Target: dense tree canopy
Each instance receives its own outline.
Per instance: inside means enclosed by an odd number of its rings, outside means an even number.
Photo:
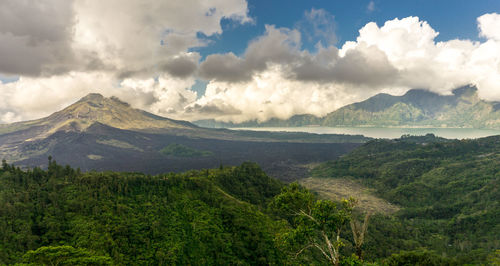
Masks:
[[[68,166],[64,167],[50,159],[48,169],[23,170],[3,162],[0,173],[0,264],[91,265],[225,265],[229,264],[248,265],[323,265],[327,264],[360,265],[369,261],[381,265],[492,263],[498,262],[499,210],[500,202],[498,188],[500,172],[499,158],[500,138],[488,138],[476,141],[447,141],[430,136],[415,138],[407,136],[399,140],[387,141],[372,141],[337,161],[322,165],[313,171],[318,176],[353,178],[373,187],[380,196],[401,206],[401,210],[391,217],[375,214],[369,218],[353,210],[354,200],[335,202],[318,199],[315,194],[296,184],[285,185],[267,176],[255,163],[245,163],[240,166],[151,176],[139,173],[95,172],[83,173]]]
[[[220,169],[154,176],[135,173],[97,172],[82,173],[69,167],[62,167],[51,161],[47,171],[37,168],[25,171],[4,163],[0,171],[0,257],[0,264],[8,264],[16,262],[51,261],[56,260],[67,261],[66,256],[74,261],[81,258],[81,254],[88,253],[87,260],[109,258],[114,264],[219,264],[279,264],[285,259],[275,246],[274,235],[284,225],[259,210],[264,208],[266,202],[279,192],[282,184],[268,177],[254,164],[246,163],[239,167],[229,167]],[[247,178],[244,184],[249,190],[234,189],[227,191],[223,189],[231,176],[237,178],[244,173]]]
[[[447,140],[428,135],[421,137],[406,136],[396,140],[373,140],[338,160],[323,164],[314,170],[314,175],[321,177],[341,177],[357,180],[375,189],[378,195],[402,207],[395,217],[385,217],[377,215],[371,218],[366,241],[366,252],[369,258],[385,257],[402,250],[411,250],[421,248],[426,248],[449,257],[456,257],[462,263],[483,263],[495,250],[500,248],[500,136],[491,137],[475,140]]]

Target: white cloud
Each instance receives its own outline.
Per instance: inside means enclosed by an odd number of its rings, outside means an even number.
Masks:
[[[206,95],[193,105],[200,110],[205,106],[224,106],[219,109],[232,109],[231,114],[209,113],[204,114],[222,120],[242,121],[252,119],[263,121],[272,117],[287,118],[295,114],[309,113],[317,115],[323,115],[343,105],[362,100],[380,92],[401,93],[413,88],[423,88],[442,94],[450,94],[454,88],[469,84],[476,85],[482,98],[488,100],[500,100],[500,42],[497,38],[500,26],[497,14],[487,14],[478,19],[481,35],[487,39],[484,43],[467,40],[434,41],[438,34],[428,23],[416,17],[410,17],[388,21],[381,27],[372,22],[361,28],[356,41],[346,42],[340,50],[332,46],[325,48],[320,46],[318,52],[313,54],[301,49],[300,45],[283,45],[283,41],[272,41],[274,36],[281,36],[280,40],[291,39],[292,30],[280,29],[280,34],[273,35],[275,29],[269,25],[267,32],[255,42],[250,44],[249,49],[256,43],[260,43],[258,51],[267,51],[267,47],[276,54],[282,54],[286,60],[275,60],[270,57],[255,57],[247,51],[242,59],[231,55],[231,60],[244,65],[248,61],[259,61],[264,67],[253,71],[252,76],[235,84],[228,80],[211,81],[208,85]],[[292,39],[300,40],[300,36],[296,36]]]
[[[88,0],[75,2],[76,21],[74,35],[74,47],[85,49],[91,49],[104,64],[112,66],[124,76],[133,76],[150,77],[152,73],[157,73],[160,66],[167,64],[177,57],[182,56],[191,48],[206,45],[206,40],[199,38],[199,33],[209,36],[222,33],[220,22],[222,18],[230,18],[240,23],[248,22],[246,1],[242,0],[222,1],[201,1],[197,0],[177,1],[157,1],[153,0],[137,1],[109,0],[111,1]],[[197,58],[191,57],[193,62],[197,62]]]
[[[42,117],[59,110],[74,102],[89,93],[100,93],[107,97],[116,96],[125,101],[131,103],[133,107],[140,108],[158,114],[174,118],[180,118],[185,107],[195,101],[197,97],[196,93],[188,89],[195,84],[195,78],[180,78],[165,74],[156,79],[151,78],[145,79],[130,78],[117,83],[112,74],[71,72],[65,75],[38,78],[28,77],[21,77],[19,81],[5,84],[0,83],[0,107],[0,121],[5,123]]]
[[[131,104],[136,107],[164,116],[172,118],[182,118],[183,112],[185,107],[194,102],[197,98],[196,92],[189,90],[195,83],[195,78],[181,78],[175,77],[165,74],[155,80],[151,78],[142,80],[134,79],[125,79],[120,85],[120,92],[117,96],[121,99]]]
[[[480,36],[485,37],[485,38],[500,41],[500,14],[494,13],[489,13],[491,14],[486,14],[482,16],[477,19],[478,23],[478,27],[480,31]]]
[[[137,106],[162,114],[175,112],[187,102],[193,101],[194,92],[188,90],[194,83],[194,77],[200,57],[197,52],[189,52],[190,48],[206,45],[208,41],[198,36],[212,36],[222,33],[221,19],[229,19],[239,24],[253,21],[249,18],[246,0],[224,0],[204,1],[196,0],[174,1],[138,0],[112,0],[108,1],[90,0],[81,1],[63,0],[32,1],[2,0],[0,6],[0,74],[21,76],[18,81],[0,85],[0,123],[41,117],[57,110],[90,92],[100,92],[107,96],[115,95],[134,102]],[[154,77],[158,77],[157,82],[149,83]]]
[[[60,0],[51,0],[29,7],[25,1],[5,0],[0,5],[0,73],[20,76],[20,80],[0,85],[0,123],[37,118],[58,110],[90,92],[99,92],[106,96],[115,95],[137,107],[172,118],[189,119],[213,118],[229,121],[242,121],[250,119],[266,120],[272,117],[287,118],[296,114],[310,113],[321,116],[346,104],[365,99],[379,92],[402,93],[411,88],[422,88],[448,95],[454,88],[469,84],[477,85],[481,98],[500,101],[500,15],[493,13],[478,17],[479,35],[484,38],[481,42],[466,40],[435,41],[438,34],[428,23],[416,17],[390,20],[381,26],[371,22],[362,27],[356,40],[345,43],[339,48],[332,45],[332,41],[318,44],[315,52],[306,51],[301,44],[308,37],[301,34],[300,28],[283,28],[267,25],[265,33],[250,42],[242,57],[231,53],[210,55],[199,65],[201,56],[189,48],[208,44],[200,35],[212,36],[223,32],[220,23],[223,18],[233,19],[237,23],[249,23],[246,0],[218,1],[122,1],[116,0],[106,1],[88,0],[62,3],[65,8],[62,15],[50,8],[58,5]],[[200,97],[189,89],[198,77],[204,78],[208,83],[205,96]],[[313,8],[307,15],[317,22],[333,21],[333,17]],[[37,14],[36,19],[20,22],[15,19],[21,15]],[[15,16],[4,16],[8,7],[16,9]],[[335,26],[325,31],[332,36]]]
[[[248,82],[233,83],[221,81],[222,82],[213,81],[208,84],[205,95],[196,102],[191,105],[192,110],[201,112],[197,114],[197,118],[210,118],[216,116],[220,119],[226,121],[235,121],[240,122],[249,119],[257,119],[261,121],[265,121],[271,117],[276,117],[284,119],[296,114],[309,113],[317,115],[325,115],[327,110],[332,110],[341,107],[343,102],[350,101],[352,96],[348,88],[334,84],[322,84],[314,83],[306,84],[303,82],[289,79],[282,74],[283,70],[281,65],[275,64],[268,69],[254,76],[252,80]],[[210,110],[215,112],[202,112],[205,110],[198,110],[205,106],[211,106]],[[216,110],[233,110],[233,112],[221,113]]]

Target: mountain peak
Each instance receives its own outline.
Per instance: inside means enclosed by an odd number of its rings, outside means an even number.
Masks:
[[[166,129],[190,127],[190,123],[173,120],[155,115],[144,111],[133,108],[127,103],[114,96],[108,98],[98,93],[90,93],[75,103],[56,113],[46,118],[59,123],[75,123],[79,124],[81,129],[84,130],[94,123],[100,123],[109,126],[122,129]]]
[[[102,95],[98,93],[90,93],[88,94],[79,100],[79,102],[99,102],[106,98]]]
[[[472,85],[467,85],[453,90],[452,93],[456,96],[461,97],[459,96],[472,95],[477,94],[478,89],[477,88],[476,86]]]
[[[151,132],[166,131],[195,128],[196,126],[188,122],[174,120],[159,116],[137,109],[133,108],[127,103],[122,101],[116,97],[112,97],[108,98],[98,93],[90,93],[73,104],[47,117],[32,121],[23,122],[19,122],[9,128],[9,124],[4,128],[3,132],[14,132],[21,129],[37,128],[28,134],[30,140],[38,139],[46,137],[58,131],[67,131],[77,132],[86,131],[93,125],[97,123],[110,127],[121,129]]]

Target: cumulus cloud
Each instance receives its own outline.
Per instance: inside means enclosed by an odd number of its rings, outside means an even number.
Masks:
[[[253,69],[248,65],[244,59],[238,57],[232,53],[228,53],[226,54],[215,54],[207,56],[204,62],[201,63],[200,68],[200,75],[205,78],[209,80],[218,80],[234,82],[247,81],[251,79],[253,74]]]
[[[198,118],[211,118],[216,117],[220,120],[241,122],[250,119],[257,119],[261,121],[265,121],[271,117],[286,118],[299,113],[311,113],[317,115],[324,115],[326,110],[331,110],[340,107],[340,103],[350,97],[348,91],[341,87],[334,88],[335,85],[322,85],[315,83],[309,84],[306,88],[302,82],[290,79],[282,75],[282,66],[275,63],[275,65],[253,77],[252,81],[246,82],[233,83],[225,81],[213,81],[208,84],[206,90],[205,95],[198,100],[189,109],[195,111],[201,111],[195,116]],[[230,112],[218,113],[214,113],[210,110],[230,110]],[[208,113],[202,108],[205,106],[212,106]]]
[[[199,37],[200,33],[209,36],[222,33],[220,22],[223,18],[232,19],[240,23],[248,22],[246,1],[242,0],[222,1],[202,1],[196,0],[180,1],[157,1],[153,0],[139,1],[129,1],[116,0],[106,1],[91,0],[75,2],[76,19],[74,37],[74,46],[86,48],[90,47],[104,63],[112,66],[120,71],[120,77],[138,76],[142,78],[149,76],[159,70],[167,71],[176,76],[186,76],[194,72],[195,56],[186,54],[190,48],[207,45],[207,40]],[[171,66],[176,63],[182,63],[178,68]]]
[[[237,57],[233,53],[209,55],[204,62],[200,63],[200,75],[208,80],[238,82],[250,80],[254,74],[266,70],[271,64],[288,64],[292,63],[299,58],[300,54],[301,36],[299,31],[285,28],[277,28],[271,25],[266,25],[266,30],[263,35],[250,42],[242,58]]]
[[[221,20],[226,19],[238,24],[250,22],[246,0],[220,0],[210,1],[188,0],[184,1],[128,0],[112,0],[108,1],[90,0],[83,1],[63,0],[32,1],[20,0],[2,0],[0,4],[0,74],[20,77],[18,81],[0,85],[0,123],[41,117],[57,110],[90,92],[100,92],[107,96],[114,95],[133,102],[137,106],[156,113],[177,115],[177,111],[196,99],[196,94],[188,89],[195,83],[194,76],[201,56],[190,49],[210,43],[203,36],[222,34]]]
[[[381,25],[371,22],[362,27],[356,40],[346,42],[340,46],[335,46],[335,25],[333,16],[320,9],[305,12],[304,20],[308,22],[309,35],[304,34],[304,26],[298,23],[292,29],[267,25],[264,33],[249,43],[242,55],[231,53],[209,55],[200,63],[201,56],[191,48],[209,44],[203,37],[222,33],[220,20],[231,19],[237,23],[250,22],[245,0],[222,1],[118,1],[70,1],[50,0],[35,4],[28,1],[5,0],[0,5],[0,73],[21,76],[19,80],[0,85],[0,123],[41,117],[59,109],[90,92],[99,92],[107,96],[115,95],[137,107],[172,118],[194,120],[206,118],[239,122],[252,119],[264,121],[274,117],[285,119],[297,114],[311,114],[322,116],[344,105],[362,100],[381,92],[399,94],[413,88],[421,88],[442,94],[450,94],[454,88],[469,84],[477,86],[481,98],[489,100],[500,100],[500,15],[495,13],[483,15],[477,19],[479,41],[463,40],[435,41],[439,33],[426,22],[414,17],[390,20]],[[197,78],[207,82],[205,95],[198,95],[189,89],[196,83]],[[39,18],[16,23],[19,15],[37,14]],[[303,48],[312,40],[320,40],[313,51]],[[59,5],[66,10],[60,14],[49,7]],[[7,8],[16,8],[16,15],[5,15]],[[29,27],[37,21],[38,31]]]
[[[0,72],[7,74],[15,74],[38,75],[42,72],[62,72],[66,70],[72,62],[74,56],[71,47],[71,38],[73,19],[73,14],[72,1],[59,0],[37,1],[35,2],[29,1],[6,0],[0,2],[0,59]]]
[[[161,66],[161,70],[167,72],[176,77],[185,78],[191,76],[197,69],[197,64],[199,60],[199,55],[195,53],[188,53],[175,57],[167,61]]]
[[[490,14],[486,14],[482,16],[477,19],[478,23],[478,27],[480,31],[480,36],[484,37],[488,39],[491,39],[499,41],[500,39],[500,31],[498,27],[499,27],[500,23],[500,14],[492,13]]]
[[[125,79],[117,84],[112,74],[71,72],[66,75],[36,78],[32,77],[21,77],[19,81],[0,85],[1,92],[3,97],[0,97],[0,122],[11,122],[42,117],[48,115],[73,103],[83,96],[89,93],[100,93],[107,97],[115,96],[137,108],[143,109],[157,114],[174,118],[181,118],[184,108],[195,101],[197,97],[197,93],[189,90],[195,83],[195,78],[180,78],[168,74],[164,74],[157,78],[139,79],[135,78]]]
[[[223,18],[233,20],[240,24],[252,21],[247,15],[247,5],[245,0],[215,1],[188,0],[180,2],[176,1],[134,0],[114,0],[106,1],[90,0],[84,1],[62,0],[33,1],[19,0],[2,0],[0,7],[0,73],[28,76],[45,76],[65,74],[71,71],[105,71],[112,72],[121,77],[138,75],[142,77],[154,75],[160,71],[167,71],[176,76],[185,76],[194,73],[198,58],[187,53],[190,48],[207,45],[207,40],[199,37],[200,33],[209,36],[222,33],[220,22]],[[171,67],[178,62],[179,68]]]
[[[213,55],[200,65],[202,69],[210,64],[213,57],[219,61],[214,66],[224,66],[228,70],[205,76],[213,81],[208,84],[206,94],[195,104],[201,106],[226,104],[242,112],[213,116],[220,120],[231,121],[242,121],[252,119],[263,121],[273,117],[286,118],[296,114],[308,113],[321,116],[343,105],[362,100],[381,92],[399,94],[413,88],[421,88],[442,94],[451,94],[453,89],[465,85],[472,84],[478,87],[480,97],[487,100],[500,100],[500,43],[498,36],[500,25],[499,14],[487,14],[478,18],[479,34],[487,40],[483,42],[459,39],[440,42],[434,41],[438,34],[428,23],[416,17],[391,20],[380,26],[372,22],[362,27],[356,40],[347,42],[339,49],[333,46],[323,47],[319,45],[316,52],[312,53],[302,48],[300,32],[294,30],[267,26],[265,34],[249,44],[246,52],[241,58],[234,55]]]
[[[373,85],[377,86],[387,79],[392,79],[397,71],[389,62],[385,53],[376,47],[364,45],[346,52],[341,57],[339,49],[334,46],[324,47],[320,44],[316,53],[312,53],[301,49],[301,33],[297,30],[275,27],[267,24],[265,33],[250,43],[242,57],[238,57],[232,53],[209,55],[200,66],[200,75],[208,80],[235,82],[250,82],[256,74],[267,70],[274,65],[280,65],[284,76],[301,81],[310,81],[323,83],[328,82],[344,82]]]

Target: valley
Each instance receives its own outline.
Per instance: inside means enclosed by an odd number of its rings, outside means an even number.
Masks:
[[[500,266],[500,0],[475,1],[431,0],[288,1],[232,0],[54,0],[38,1],[0,0],[0,266],[232,265],[351,266]]]
[[[170,172],[179,172],[194,169],[214,168],[223,165],[237,165],[247,161],[258,162],[270,175],[285,181],[291,181],[307,176],[307,169],[297,165],[330,160],[348,152],[370,139],[359,135],[329,134],[315,134],[295,132],[272,132],[238,131],[202,128],[185,121],[179,121],[161,117],[134,108],[116,98],[106,98],[98,94],[90,94],[74,104],[45,118],[37,120],[4,125],[0,125],[0,158],[25,168],[47,167],[47,159],[50,155],[59,163],[79,168],[84,171],[97,170],[140,172],[151,174]],[[165,152],[165,148],[177,146],[196,154],[197,150],[204,156],[176,156]]]

